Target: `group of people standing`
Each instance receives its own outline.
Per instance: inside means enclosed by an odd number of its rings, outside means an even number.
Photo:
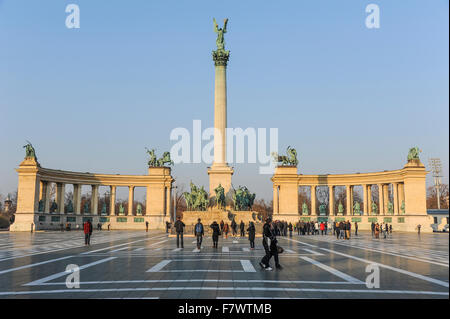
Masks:
[[[382,224],[372,222],[371,226],[372,236],[374,238],[379,239],[380,237],[380,233],[385,239],[390,234],[392,234],[392,229],[393,231],[392,224],[384,223],[385,222],[381,223]]]
[[[211,228],[212,232],[213,248],[218,248],[218,244],[219,236],[225,236],[225,238],[228,238],[228,233],[230,228],[229,225],[222,220],[219,225],[215,220],[209,227]],[[250,248],[253,249],[255,248],[255,243],[256,229],[254,223],[250,221],[247,229],[245,230],[245,222],[241,221],[239,225],[240,233],[240,237],[245,237],[245,231],[248,233],[248,238],[250,242]],[[204,226],[199,217],[194,227],[194,234],[196,238],[197,250],[200,251],[203,238],[205,231]],[[174,225],[177,237],[177,248],[184,248],[183,236],[185,225],[178,216]],[[233,220],[231,224],[231,228],[233,232],[233,236],[237,236],[237,223]]]

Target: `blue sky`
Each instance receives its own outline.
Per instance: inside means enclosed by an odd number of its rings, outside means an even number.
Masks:
[[[279,145],[281,151],[291,144],[299,153],[299,172],[306,174],[366,172],[401,168],[405,164],[408,148],[417,145],[422,149],[421,158],[426,165],[429,157],[441,157],[444,168],[444,182],[448,182],[449,138],[449,68],[448,0],[412,1],[311,1],[154,1],[58,0],[40,1],[0,0],[0,108],[2,119],[0,126],[0,194],[15,191],[18,176],[14,170],[23,158],[25,140],[33,141],[41,166],[65,170],[128,174],[145,174],[147,161],[144,147],[155,148],[160,152],[170,149],[174,142],[169,140],[170,131],[179,126],[192,130],[192,120],[200,118],[204,127],[213,126],[214,70],[211,53],[215,46],[212,18],[229,18],[226,46],[231,52],[228,68],[228,125],[232,127],[279,128]],[[234,185],[246,185],[261,198],[270,200],[272,191],[270,176],[258,174],[258,165],[235,165]],[[206,164],[182,164],[174,167],[173,174],[179,185],[193,182],[207,186]],[[67,29],[65,8],[68,3],[78,4],[81,12],[81,29]],[[371,2],[380,6],[380,29],[367,29],[365,8]]]

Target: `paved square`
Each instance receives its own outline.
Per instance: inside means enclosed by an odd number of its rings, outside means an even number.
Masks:
[[[219,249],[213,249],[211,238],[205,238],[200,252],[196,251],[194,237],[184,237],[185,249],[176,249],[176,239],[160,231],[145,232],[131,231],[94,232],[90,247],[85,247],[82,232],[66,232],[22,233],[0,233],[0,298],[241,298],[390,298],[449,298],[449,234],[431,234],[395,233],[386,239],[372,239],[370,233],[365,232],[348,240],[339,240],[330,235],[279,237],[279,244],[286,250],[280,257],[283,270],[263,271],[258,264],[264,253],[260,238],[256,238],[256,250],[250,250],[247,238],[219,238]],[[380,270],[380,288],[371,288],[366,287],[366,267],[374,262]],[[65,270],[72,263],[80,268],[80,288],[70,288],[66,287],[66,278],[71,274]]]

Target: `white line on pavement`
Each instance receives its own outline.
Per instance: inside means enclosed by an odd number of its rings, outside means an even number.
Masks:
[[[338,270],[328,266],[308,257],[304,256],[300,257],[300,258],[311,263],[316,266],[322,269],[331,273],[336,276],[349,282],[356,282],[361,283],[363,282],[357,279]]]
[[[279,237],[286,240],[288,240],[293,241],[307,246],[312,247],[318,247],[318,246],[306,243],[293,239],[283,237]]]
[[[444,281],[439,280],[429,277],[415,273],[411,272],[398,268],[375,262],[361,258],[346,254],[331,250],[324,248],[320,248],[323,250],[339,255],[366,263],[378,265],[380,267],[388,269],[407,275],[430,282],[449,288],[449,283]]]
[[[25,286],[32,286],[47,282],[48,281],[65,276],[70,274],[70,272],[62,271],[64,272],[57,273],[43,278],[26,284],[23,285]],[[108,258],[103,259],[87,264],[83,265],[79,267],[79,271],[96,265],[116,259],[116,257],[110,257]]]
[[[245,252],[249,252],[251,250],[249,248],[245,248],[245,247],[241,249]]]
[[[245,272],[256,272],[256,271],[252,264],[249,260],[240,260],[242,266]]]
[[[63,260],[74,257],[72,256],[68,256],[60,258],[45,261],[33,264],[30,264],[14,268],[4,270],[0,271],[0,275],[18,270],[29,268],[36,266],[37,266],[54,262]]]
[[[387,290],[369,289],[365,290],[351,289],[328,289],[306,288],[282,288],[260,287],[207,287],[203,286],[197,287],[189,287],[153,287],[131,288],[120,288],[98,289],[71,289],[51,290],[29,291],[0,292],[0,296],[13,295],[44,294],[78,293],[95,292],[127,292],[150,291],[176,291],[180,290],[185,291],[194,291],[198,290],[215,291],[280,291],[303,292],[315,292],[338,293],[354,293],[383,294],[401,294],[424,295],[435,295],[448,296],[449,292],[419,291],[397,290]]]
[[[303,248],[303,250],[311,253],[318,256],[322,256],[323,254],[320,253],[309,249]]]
[[[227,253],[229,252],[229,247],[225,246],[222,247],[222,252]]]
[[[163,260],[148,270],[146,271],[149,272],[156,272],[161,271],[162,267],[163,268],[171,262],[171,260]]]

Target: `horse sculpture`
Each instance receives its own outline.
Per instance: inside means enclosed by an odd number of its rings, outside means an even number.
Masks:
[[[419,153],[421,152],[418,147],[412,147],[414,148],[410,148],[407,159],[409,160],[407,161],[415,160],[419,160]]]
[[[295,149],[288,146],[286,151],[287,155],[285,155],[279,156],[277,152],[272,153],[275,162],[277,163],[281,163],[282,166],[296,166],[298,165],[297,152]]]

